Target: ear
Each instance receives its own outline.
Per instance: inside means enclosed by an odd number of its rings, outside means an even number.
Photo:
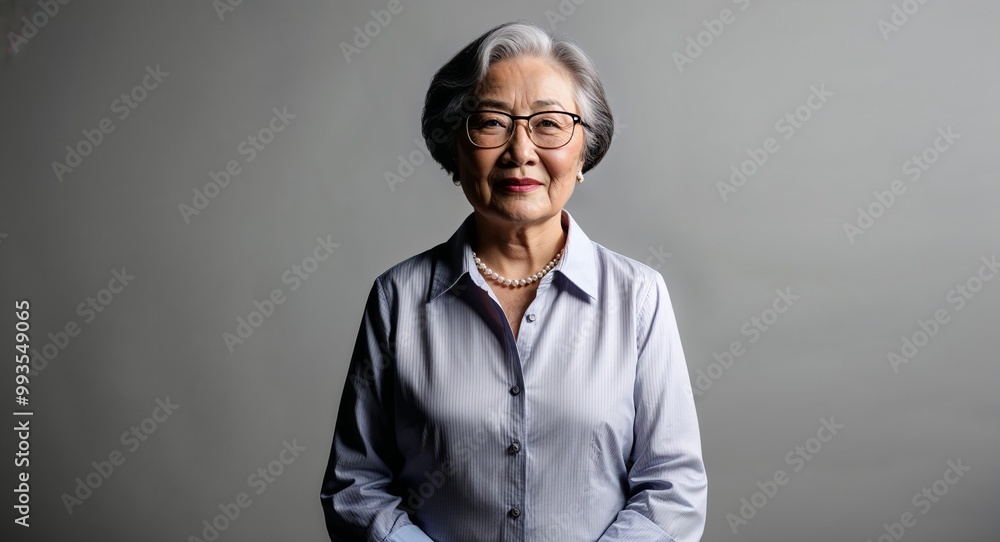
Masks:
[[[459,174],[460,169],[459,156],[460,156],[459,149],[459,143],[457,139],[452,139],[451,148],[451,154],[453,167],[452,178],[453,183],[457,186],[461,185]]]

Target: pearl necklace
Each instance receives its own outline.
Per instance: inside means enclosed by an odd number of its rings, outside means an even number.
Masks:
[[[554,268],[560,259],[565,249],[565,246],[541,271],[525,279],[508,279],[501,276],[491,269],[477,257],[475,251],[472,252],[477,268],[486,276],[495,280],[499,283],[508,286],[513,286],[518,287],[527,285],[539,280],[547,274],[550,270]]]

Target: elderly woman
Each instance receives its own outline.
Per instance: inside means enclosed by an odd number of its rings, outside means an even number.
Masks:
[[[339,410],[331,454],[321,493],[329,533],[334,541],[671,541],[699,541],[705,522],[707,485],[692,389],[667,287],[658,271],[592,241],[564,208],[574,189],[607,152],[613,135],[612,116],[594,65],[578,47],[527,23],[509,23],[493,28],[467,46],[437,72],[427,93],[421,128],[432,155],[462,188],[473,210],[448,241],[393,266],[376,278],[369,294]]]

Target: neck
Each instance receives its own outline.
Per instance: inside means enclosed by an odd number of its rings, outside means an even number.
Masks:
[[[476,232],[473,248],[479,258],[493,270],[505,277],[516,279],[526,278],[538,272],[552,260],[565,245],[567,233],[562,224],[562,210],[554,216],[542,222],[524,225],[509,225],[497,224],[484,218],[477,212],[475,216]]]

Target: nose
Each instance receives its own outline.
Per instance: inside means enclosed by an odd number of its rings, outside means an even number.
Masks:
[[[513,128],[514,132],[509,139],[504,152],[502,156],[507,160],[515,163],[521,165],[534,163],[537,158],[535,151],[535,146],[530,137],[528,124],[526,120],[519,119],[514,122]]]

